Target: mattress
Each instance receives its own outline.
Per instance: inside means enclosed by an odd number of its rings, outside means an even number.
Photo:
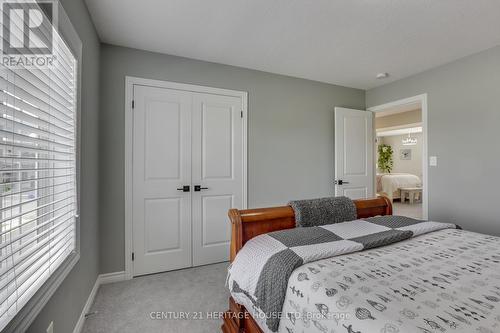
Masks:
[[[380,332],[384,333],[409,332],[470,332],[491,333],[500,331],[500,238],[456,229],[442,229],[421,234],[409,239],[395,242],[389,245],[338,255],[333,254],[326,258],[309,262],[295,269],[288,278],[286,292],[279,317],[278,332],[294,333],[309,332],[338,332],[355,333]],[[253,314],[263,332],[271,332],[264,318],[258,318],[259,311],[248,295],[233,293],[233,297]],[[256,279],[249,270],[247,279]]]
[[[284,304],[279,332],[345,332],[352,333],[365,332],[400,333],[423,332],[472,332],[489,333],[500,332],[500,243],[498,238],[460,230],[446,229],[381,248],[319,261],[297,268],[289,279],[289,287]]]

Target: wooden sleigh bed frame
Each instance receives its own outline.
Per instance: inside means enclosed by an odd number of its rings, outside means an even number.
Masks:
[[[244,210],[232,209],[228,213],[231,223],[232,229],[230,251],[230,261],[232,262],[238,252],[244,245],[249,240],[261,234],[268,233],[274,231],[294,228],[296,225],[294,211],[290,206]],[[223,324],[221,328],[223,333],[262,333],[262,331],[249,312],[242,305],[238,304],[230,296],[229,301],[229,310],[226,311],[223,318]],[[382,215],[392,215],[392,205],[390,200],[384,196],[372,199],[368,199],[354,200],[357,210],[357,218],[364,218]]]

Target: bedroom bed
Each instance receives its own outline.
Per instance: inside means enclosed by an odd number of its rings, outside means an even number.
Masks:
[[[231,210],[229,214],[232,225],[230,290],[229,309],[225,314],[222,331],[226,333],[309,332],[383,333],[410,332],[468,332],[491,333],[500,331],[500,238],[456,229],[455,225],[430,222],[409,223],[392,216],[392,205],[386,197],[355,201],[358,220],[323,227],[347,238],[346,234],[363,234],[365,248],[350,248],[340,241],[328,243],[328,251],[337,246],[336,250],[325,255],[325,249],[317,250],[321,242],[313,245],[314,251],[304,246],[301,264],[290,270],[289,274],[275,274],[267,277],[267,285],[257,300],[247,286],[263,278],[252,266],[262,264],[259,242],[270,235],[289,243],[296,224],[294,210],[290,207],[282,207],[246,210]],[[376,228],[385,228],[384,223],[392,224],[389,233],[412,233],[411,237],[387,237],[381,242],[372,235],[385,234]],[[245,278],[238,277],[236,265],[247,270]],[[287,289],[276,299],[275,291],[283,286]],[[275,319],[269,309],[279,309]],[[389,217],[382,221],[375,216]],[[277,272],[285,271],[282,266]],[[285,275],[285,282],[279,282]],[[284,230],[284,237],[279,230]]]
[[[422,187],[422,182],[419,176],[407,173],[383,173],[376,175],[377,194],[385,196],[389,198],[391,202],[395,199],[401,199],[400,188],[411,188]]]

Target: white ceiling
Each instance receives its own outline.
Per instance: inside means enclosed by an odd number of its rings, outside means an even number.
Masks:
[[[210,0],[86,0],[102,42],[254,69],[364,89],[372,88],[492,47],[500,44],[500,0]],[[390,72],[390,79],[376,80],[375,75],[380,72]]]

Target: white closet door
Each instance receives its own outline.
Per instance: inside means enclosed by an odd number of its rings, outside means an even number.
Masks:
[[[191,228],[191,192],[182,192],[182,186],[191,186],[191,127],[192,93],[182,91],[135,85],[133,90],[135,105],[133,112],[133,249],[134,253],[133,270],[134,276],[188,267],[192,265]]]
[[[194,93],[193,100],[192,182],[194,191],[192,192],[193,234],[193,266],[225,261],[229,259],[230,225],[227,214],[230,208],[242,208],[243,176],[243,142],[242,138],[243,122],[241,117],[242,105],[242,98],[218,95]],[[202,187],[198,192],[194,186]]]

